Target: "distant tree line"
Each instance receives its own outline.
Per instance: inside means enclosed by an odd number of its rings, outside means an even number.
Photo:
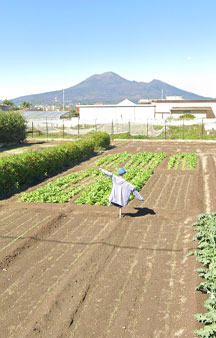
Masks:
[[[2,105],[3,104],[10,106],[10,110],[15,111],[13,110],[17,110],[29,108],[31,107],[31,103],[26,101],[23,101],[20,106],[18,106],[14,105],[13,101],[6,99],[2,101]]]

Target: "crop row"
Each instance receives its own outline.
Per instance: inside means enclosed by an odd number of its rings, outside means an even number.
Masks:
[[[137,154],[129,156],[130,160],[124,165],[126,172],[124,178],[134,186],[136,190],[140,191],[152,174],[155,167],[155,163],[159,164],[167,155],[163,153],[155,154],[157,153],[137,153]],[[84,191],[82,192],[80,196],[74,203],[81,204],[87,204],[94,205],[92,204],[104,205],[108,205],[108,197],[111,191],[112,185],[112,180],[107,177],[102,177],[95,182]],[[144,166],[153,158],[158,159],[154,163],[154,168]],[[117,175],[117,168],[112,172]],[[96,165],[100,165],[102,164],[99,160]],[[127,153],[123,153],[124,159]],[[106,166],[105,169],[107,169],[107,162],[105,161]]]
[[[204,327],[200,329],[195,331],[195,335],[205,338],[211,338],[216,337],[216,213],[209,214],[202,214],[198,216],[198,222],[193,224],[193,225],[198,233],[193,237],[193,240],[198,240],[198,250],[189,254],[190,255],[194,255],[197,257],[197,261],[201,263],[203,267],[196,270],[200,277],[204,279],[196,289],[208,295],[208,299],[206,300],[204,305],[208,312],[203,314],[197,314],[194,316],[197,321],[204,324]]]
[[[87,182],[79,184],[82,180],[91,176],[92,177],[99,175],[100,171],[90,168],[88,169],[77,173],[73,173],[66,176],[61,177],[55,180],[50,182],[43,186],[31,192],[27,193],[23,193],[19,201],[26,202],[43,202],[62,203],[67,202],[71,199],[87,186]]]
[[[80,204],[91,204],[108,205],[108,197],[111,191],[112,181],[110,178],[104,177],[98,168],[90,168],[90,169],[58,178],[41,187],[36,190],[29,193],[23,193],[20,200],[27,202],[48,202],[59,203],[66,202],[73,198],[76,195],[81,192],[81,194],[75,203]],[[109,166],[114,166],[115,168],[124,161],[127,172],[125,176],[125,179],[135,186],[138,191],[142,188],[152,174],[154,169],[167,155],[163,153],[156,154],[152,153],[139,153],[134,155],[125,152],[113,155],[104,156],[101,160],[96,161],[96,165],[106,164],[105,169]],[[115,169],[113,174],[117,174],[117,169]],[[96,181],[94,176],[98,176]],[[125,163],[128,159],[130,160]]]
[[[198,157],[195,153],[180,153],[182,152],[178,153],[178,154],[170,156],[170,158],[168,164],[168,169],[172,169],[172,168],[176,170],[178,169],[180,165],[182,165],[182,169],[185,170],[187,169],[192,170],[196,168]]]

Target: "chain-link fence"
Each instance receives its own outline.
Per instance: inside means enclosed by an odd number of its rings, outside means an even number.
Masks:
[[[124,138],[134,137],[160,139],[201,139],[216,138],[216,119],[172,120],[157,120],[135,121],[129,121],[124,123],[116,121],[111,121],[113,122],[103,124],[96,121],[82,121],[78,119],[76,121],[68,120],[60,120],[52,121],[42,120],[28,121],[27,126],[28,137],[37,138],[39,137],[48,139],[53,138],[79,138],[84,134],[99,131],[104,131],[115,137]]]

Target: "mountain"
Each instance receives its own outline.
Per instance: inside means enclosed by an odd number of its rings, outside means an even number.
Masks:
[[[107,104],[114,104],[119,102],[126,98],[136,103],[141,99],[162,99],[162,91],[164,96],[182,96],[183,99],[200,100],[209,98],[197,95],[193,93],[182,90],[159,80],[153,80],[149,83],[132,81],[123,78],[117,74],[112,72],[105,72],[105,73],[93,75],[80,83],[64,90],[64,94],[65,106],[69,102],[73,102],[73,105],[80,102],[82,104],[91,104],[99,102]],[[19,97],[12,100],[17,106],[24,101],[30,102],[34,105],[37,104],[50,105],[57,104],[62,105],[63,97],[63,91],[61,90],[56,91]]]

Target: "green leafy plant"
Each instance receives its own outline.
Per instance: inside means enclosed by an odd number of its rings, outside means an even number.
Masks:
[[[122,153],[119,153],[105,156],[95,162],[97,168],[90,168],[86,170],[58,178],[38,189],[29,193],[23,193],[20,200],[24,202],[46,202],[59,203],[66,202],[78,194],[81,193],[79,197],[76,199],[75,203],[80,204],[88,204],[92,205],[96,204],[101,205],[108,205],[108,197],[112,188],[112,181],[109,177],[104,177],[97,167],[102,165],[100,164],[106,165],[106,167],[111,166],[115,167],[114,173],[117,174],[116,166],[125,162],[125,168],[127,168],[127,172],[124,178],[133,184],[138,191],[141,190],[144,185],[153,173],[153,169],[166,157],[166,153],[138,153],[134,155],[126,152]]]
[[[180,153],[170,156],[170,158],[168,164],[168,169],[175,169],[175,170],[179,169],[179,168],[182,163],[182,169],[184,170],[189,169],[187,170],[192,170],[196,168],[198,157],[199,156],[194,153],[184,153],[178,152]]]
[[[192,239],[198,241],[198,248],[199,249],[189,254],[196,256],[197,260],[205,267],[196,270],[200,277],[204,279],[196,289],[205,293],[210,296],[205,302],[205,306],[208,312],[203,314],[197,314],[193,317],[205,326],[199,330],[194,331],[196,335],[205,338],[212,338],[216,337],[216,213],[212,213],[210,214],[202,214],[198,216],[198,222],[193,224],[194,227],[197,233]]]

